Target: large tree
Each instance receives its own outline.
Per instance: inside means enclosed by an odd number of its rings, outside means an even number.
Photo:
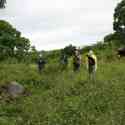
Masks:
[[[116,32],[121,34],[124,35],[125,35],[125,0],[123,0],[119,3],[118,4],[116,8],[115,7],[114,20],[113,27]]]
[[[125,44],[125,0],[123,0],[119,3],[118,3],[115,9],[114,16],[113,28],[115,32],[106,36],[105,35],[104,42],[111,42],[112,41],[120,45],[121,44]]]
[[[21,54],[22,55],[28,51],[30,47],[30,43],[29,39],[22,37],[20,32],[14,28],[13,27],[12,25],[7,22],[3,20],[0,20],[0,54],[2,57],[6,55],[10,56],[14,56],[15,55],[15,51],[17,55]]]

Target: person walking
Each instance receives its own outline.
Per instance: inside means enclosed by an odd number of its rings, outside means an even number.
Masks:
[[[93,51],[91,49],[87,55],[87,67],[89,76],[89,80],[95,81],[95,76],[96,78],[95,74],[96,76],[97,64],[97,58]]]
[[[37,63],[38,63],[38,69],[39,73],[41,73],[45,66],[46,62],[44,58],[43,59],[42,55],[40,55]]]
[[[66,69],[68,65],[68,56],[67,55],[63,53],[61,56],[60,60],[61,70],[62,71]]]
[[[81,64],[81,57],[80,53],[78,49],[75,49],[73,59],[73,65],[74,69],[73,67],[74,71],[79,71]]]

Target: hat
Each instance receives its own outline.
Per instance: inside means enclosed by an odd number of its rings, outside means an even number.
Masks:
[[[91,49],[88,54],[90,56],[94,54],[94,53]]]
[[[42,54],[40,54],[39,57],[42,57]]]

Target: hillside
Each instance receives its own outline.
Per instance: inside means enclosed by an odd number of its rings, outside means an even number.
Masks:
[[[13,100],[8,100],[5,98],[0,100],[0,124],[3,125],[116,125],[125,125],[125,87],[124,83],[125,79],[125,59],[117,60],[119,59],[113,59],[115,60],[99,61],[99,65],[97,73],[97,78],[96,83],[93,83],[87,79],[87,75],[85,65],[84,63],[79,73],[74,73],[72,70],[71,64],[66,71],[62,72],[59,71],[59,66],[55,63],[48,64],[42,74],[38,74],[37,69],[35,65],[17,64],[6,64],[0,63],[0,84],[6,83],[9,81],[17,81],[22,84],[27,88],[30,93],[30,96],[23,97]]]

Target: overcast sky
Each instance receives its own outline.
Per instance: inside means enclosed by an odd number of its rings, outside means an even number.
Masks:
[[[0,10],[0,19],[4,19],[8,21],[15,27],[20,31],[21,31],[23,36],[27,37],[31,40],[31,44],[37,46],[35,47],[39,50],[49,50],[53,49],[62,48],[70,44],[81,46],[88,45],[96,42],[97,41],[103,40],[103,37],[107,34],[113,32],[112,27],[114,9],[120,0],[7,0],[7,4],[6,9]]]

